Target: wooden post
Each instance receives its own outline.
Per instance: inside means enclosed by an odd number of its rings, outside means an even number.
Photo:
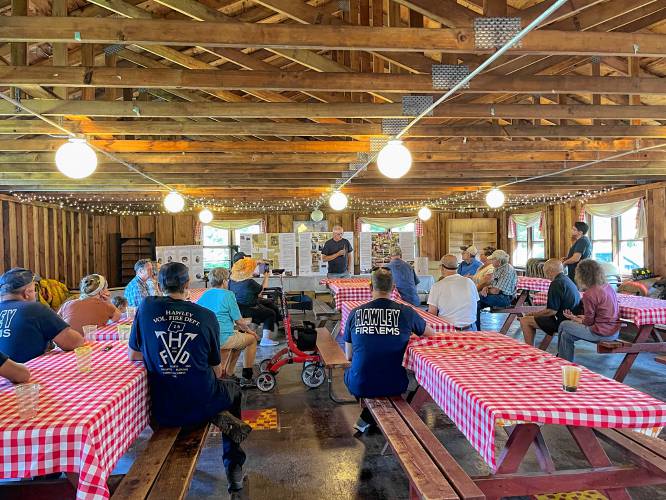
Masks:
[[[68,52],[66,43],[52,43],[53,51],[53,59],[52,57],[53,66],[68,66]],[[55,17],[65,17],[68,15],[67,6],[67,0],[53,0],[52,5],[52,11],[51,15]],[[61,99],[66,100],[68,96],[68,92],[66,87],[54,87],[53,91],[56,96]]]
[[[89,43],[85,43],[81,45],[81,66],[91,68],[94,66],[94,44]],[[84,87],[82,90],[82,100],[95,100],[95,87]]]
[[[383,0],[372,0],[372,26],[377,27],[383,26],[384,13],[383,8]],[[377,56],[373,56],[373,73],[384,73],[384,61]],[[374,100],[379,103],[378,98],[375,97]]]
[[[507,5],[506,0],[483,0],[483,15],[487,17],[507,17]]]
[[[601,75],[600,70],[600,57],[593,57],[591,64],[591,75],[597,77]],[[592,95],[592,105],[601,105],[601,94],[596,93]],[[602,125],[602,120],[592,120],[592,125]]]
[[[23,42],[12,42],[10,45],[10,57],[11,65],[16,66],[27,66],[27,43]],[[11,0],[12,16],[27,16],[29,12],[27,8],[28,4],[27,0]],[[12,97],[17,97],[22,98],[23,96],[21,91],[16,87],[12,92]]]
[[[114,101],[118,99],[120,93],[120,89],[107,87],[104,93],[104,100],[110,101]],[[105,54],[105,66],[111,68],[115,68],[117,64],[117,54]]]
[[[629,76],[636,78],[640,77],[640,58],[637,56],[633,57],[629,57],[628,62]],[[629,96],[629,104],[639,106],[641,105],[641,100],[640,95],[634,94]],[[641,125],[641,119],[632,119],[630,122],[631,125]]]

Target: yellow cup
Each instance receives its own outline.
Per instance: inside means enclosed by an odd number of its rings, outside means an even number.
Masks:
[[[564,391],[569,392],[576,392],[579,385],[582,369],[577,366],[568,365],[566,366],[562,366],[562,386]]]
[[[128,342],[132,326],[130,325],[132,324],[119,324],[117,327],[119,341],[124,342]]]
[[[89,345],[84,345],[75,349],[77,367],[79,372],[86,373],[92,371],[92,347]]]

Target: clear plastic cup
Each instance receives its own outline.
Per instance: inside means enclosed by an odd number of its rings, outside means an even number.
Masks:
[[[84,337],[85,340],[91,342],[96,342],[97,340],[97,325],[85,325],[81,328],[83,329]]]
[[[75,349],[77,367],[79,372],[86,373],[92,371],[92,347],[89,345],[85,345]]]
[[[582,371],[582,369],[577,366],[567,365],[562,367],[562,386],[564,391],[569,392],[576,392],[578,388]]]
[[[27,383],[23,384],[15,385],[15,394],[16,394],[19,417],[24,420],[30,420],[36,417],[39,406],[39,396],[40,386],[36,383]]]
[[[118,337],[119,341],[124,342],[128,342],[132,326],[128,324],[118,324],[117,327]]]
[[[127,309],[126,314],[126,318],[129,319],[133,320],[135,317],[137,308],[132,306],[128,306]]]

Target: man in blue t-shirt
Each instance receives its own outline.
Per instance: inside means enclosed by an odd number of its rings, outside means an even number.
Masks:
[[[396,289],[397,288],[401,298],[412,305],[419,306],[421,302],[417,290],[417,286],[420,282],[415,272],[414,268],[402,259],[402,249],[398,246],[393,246],[390,250],[391,261],[385,267],[391,271]]]
[[[350,242],[343,237],[344,231],[341,226],[337,225],[333,227],[333,237],[325,242],[321,252],[323,261],[328,262],[328,271],[327,276],[330,278],[343,278],[348,277],[354,272],[353,267],[353,248]]]
[[[81,334],[73,329],[50,308],[36,301],[36,293],[34,275],[30,270],[23,268],[13,268],[3,274],[0,278],[0,351],[18,363],[24,363],[45,353],[51,341],[65,351],[70,351],[84,344],[84,340]]]
[[[462,276],[470,277],[474,276],[483,264],[476,257],[478,253],[478,249],[473,245],[459,247],[462,251],[462,260],[458,267],[458,273]]]
[[[370,398],[398,396],[407,390],[408,380],[406,371],[402,364],[405,351],[411,335],[432,335],[432,331],[423,318],[417,314],[413,308],[393,301],[389,298],[393,288],[393,281],[391,272],[383,267],[372,273],[371,281],[372,297],[371,301],[351,311],[345,326],[345,348],[347,359],[351,360],[351,367],[345,371],[345,383],[351,394],[358,398]],[[365,432],[374,422],[368,410],[364,409],[355,427],[360,432]]]
[[[238,383],[228,379],[222,380],[218,379],[222,374],[219,339],[219,324],[213,312],[186,299],[189,286],[189,270],[183,263],[172,262],[162,266],[159,275],[159,285],[168,296],[145,298],[138,309],[129,339],[129,355],[131,360],[143,360],[147,370],[153,419],[161,426],[194,426],[211,422],[221,429],[223,436],[223,461],[227,474],[229,491],[237,491],[243,488],[243,477],[242,466],[245,460],[245,454],[239,446],[252,429],[240,419],[241,395]]]

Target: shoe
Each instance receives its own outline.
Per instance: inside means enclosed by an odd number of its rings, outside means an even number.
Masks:
[[[243,484],[245,477],[243,470],[241,465],[236,464],[231,466],[227,469],[228,491],[230,493],[241,491],[243,488]]]
[[[240,380],[240,388],[243,389],[252,388],[256,388],[256,379],[252,378],[246,378],[242,377]]]
[[[359,418],[353,427],[355,429],[359,432],[361,433],[365,433],[371,426],[372,425],[368,423],[363,420],[363,419]]]
[[[242,441],[246,439],[252,430],[251,426],[243,421],[234,416],[229,411],[225,411],[218,414],[215,418],[213,422],[220,430],[222,434],[232,440],[235,444],[239,445]]]
[[[273,339],[267,338],[262,338],[262,339],[259,344],[260,346],[265,347],[274,347],[280,344],[280,342],[272,340]]]

